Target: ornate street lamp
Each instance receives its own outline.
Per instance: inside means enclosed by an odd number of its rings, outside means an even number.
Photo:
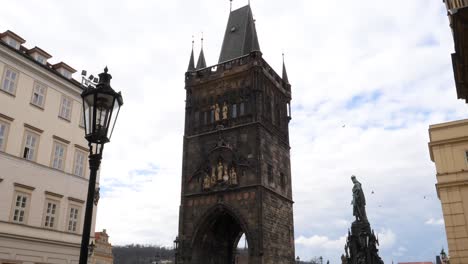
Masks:
[[[176,239],[174,241],[174,250],[175,260],[175,264],[179,263],[178,262],[178,250],[180,241],[178,236],[176,236]]]
[[[96,185],[96,177],[101,161],[104,144],[110,141],[118,114],[123,102],[121,94],[114,91],[110,85],[111,76],[106,66],[103,73],[99,74],[98,82],[96,83],[97,79],[92,76],[86,78],[86,71],[82,72],[83,77],[82,84],[84,90],[81,95],[83,102],[83,113],[85,129],[85,137],[88,142],[89,148],[89,156],[90,174],[86,206],[81,245],[79,264],[86,264],[88,256],[90,233],[92,224],[93,206],[95,201]]]

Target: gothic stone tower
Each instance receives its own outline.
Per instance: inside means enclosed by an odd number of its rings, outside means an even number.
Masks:
[[[244,233],[248,244],[248,264],[294,264],[294,239],[289,136],[291,89],[283,62],[283,77],[279,76],[262,57],[250,5],[230,12],[218,65],[207,67],[202,48],[196,67],[194,62],[193,51],[185,78],[186,99],[185,130],[183,149],[182,184],[178,240],[177,263],[204,264],[228,264],[235,263],[236,246]]]

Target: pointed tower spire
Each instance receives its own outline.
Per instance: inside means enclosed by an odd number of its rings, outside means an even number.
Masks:
[[[255,23],[250,5],[250,4],[236,10],[230,12],[220,55],[219,59],[219,63],[231,60],[248,54],[253,51],[260,51],[260,48],[256,30]]]
[[[201,48],[196,68],[197,70],[200,69],[205,68],[207,67],[205,58],[203,48],[203,43],[204,37],[203,39],[203,34],[202,32],[201,44]]]
[[[283,65],[282,74],[282,78],[285,83],[289,84],[288,76],[287,73],[285,65],[284,54],[284,53],[282,54],[283,58]]]
[[[194,57],[194,40],[192,35],[192,49],[189,63],[188,67],[187,72],[193,71],[195,70]]]

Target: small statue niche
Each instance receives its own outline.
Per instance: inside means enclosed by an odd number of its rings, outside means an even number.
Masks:
[[[211,186],[217,185],[216,184],[216,180],[217,182],[216,175],[216,169],[214,168],[212,168],[211,171],[212,172],[211,177]]]
[[[221,160],[218,161],[217,170],[217,181],[219,182],[223,181],[223,176],[224,168],[223,164]]]
[[[226,166],[224,166],[224,169],[223,180],[226,184],[229,180],[228,167]]]
[[[221,110],[219,105],[220,104],[216,103],[213,108],[214,108],[214,114],[215,120],[216,122],[220,121],[220,114]]]
[[[236,185],[238,184],[237,175],[235,167],[231,167],[230,176],[230,184],[232,185]]]
[[[209,190],[211,187],[211,180],[209,175],[207,175],[209,174],[205,172],[203,180],[203,189],[205,190]]]
[[[223,120],[227,120],[228,118],[228,106],[226,102],[224,102],[222,110],[222,116]]]

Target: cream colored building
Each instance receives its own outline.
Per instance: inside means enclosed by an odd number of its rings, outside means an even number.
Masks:
[[[464,264],[468,263],[468,119],[432,125],[430,126],[429,131],[430,140],[429,145],[430,156],[436,167],[436,174],[437,182],[436,187],[438,196],[441,202],[445,224],[450,260],[450,264]]]
[[[112,247],[111,243],[109,241],[109,236],[105,228],[102,232],[95,232],[95,248],[93,253],[92,258],[91,264],[113,264],[113,260]]]
[[[80,84],[71,77],[75,70],[63,62],[52,64],[48,62],[52,55],[37,47],[28,49],[24,46],[25,40],[9,30],[0,35],[0,188],[0,263],[78,263],[86,196],[88,185],[87,144],[84,138],[84,130],[82,124],[82,109]]]

